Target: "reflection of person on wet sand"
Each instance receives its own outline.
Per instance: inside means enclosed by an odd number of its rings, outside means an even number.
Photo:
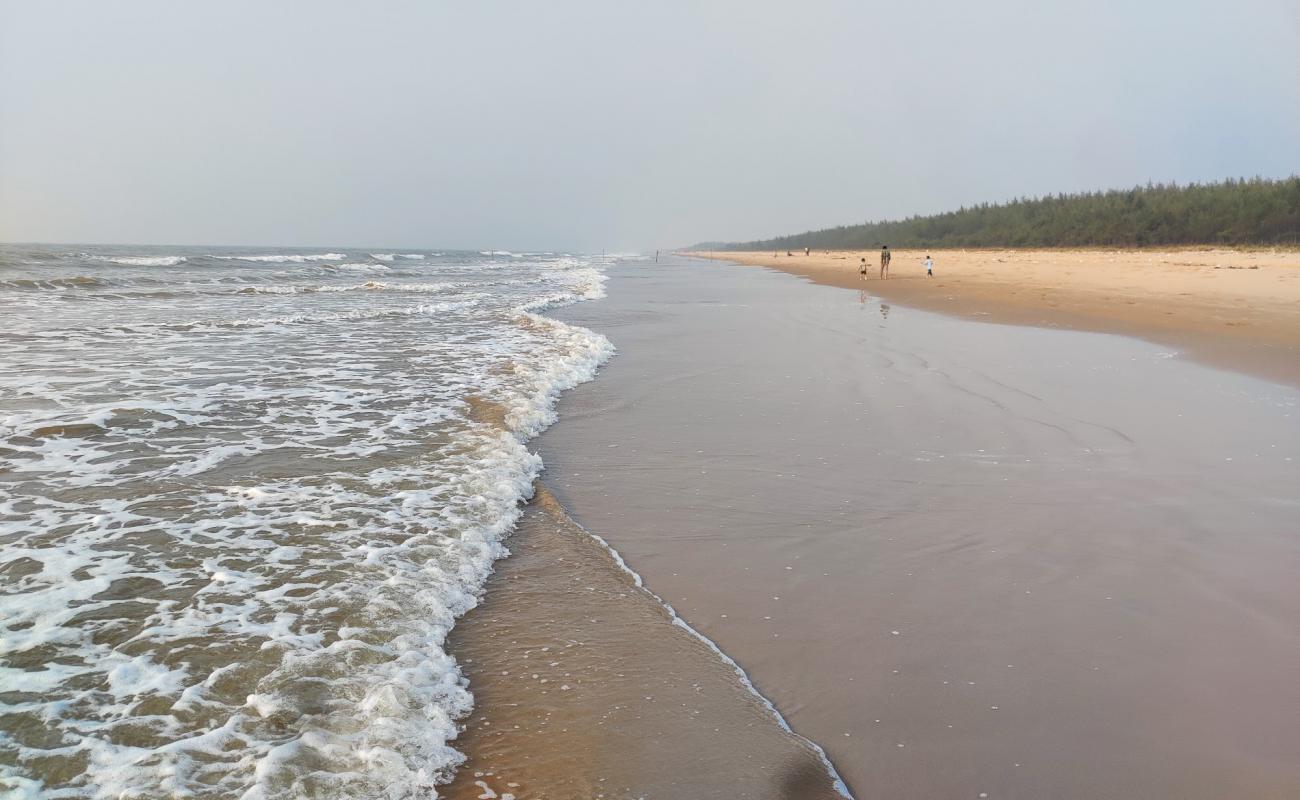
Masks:
[[[880,279],[888,279],[889,273],[889,266],[891,258],[891,254],[887,245],[883,245],[880,256]]]
[[[883,318],[887,318],[891,307],[887,304],[882,302],[880,305],[880,311]]]

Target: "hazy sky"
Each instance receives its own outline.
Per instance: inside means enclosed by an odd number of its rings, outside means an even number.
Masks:
[[[0,0],[0,239],[13,241],[597,249],[670,247],[705,239],[745,239],[1039,193],[1259,174],[1278,178],[1300,171],[1300,3],[1295,0],[891,0],[887,2],[636,2],[436,2],[40,1]]]

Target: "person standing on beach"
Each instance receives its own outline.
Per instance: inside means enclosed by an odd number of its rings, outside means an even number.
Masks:
[[[891,258],[891,254],[887,245],[883,245],[882,248],[880,258],[880,279],[888,279],[889,271],[889,266]]]
[[[865,280],[867,272],[867,265],[865,257],[860,258],[860,267],[859,272],[861,279]]]
[[[924,261],[924,265],[926,269],[927,277],[933,277],[933,261],[931,257],[927,255]]]

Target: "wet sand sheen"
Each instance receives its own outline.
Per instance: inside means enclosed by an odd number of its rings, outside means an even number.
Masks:
[[[1205,248],[1120,250],[1114,249],[1051,249],[895,250],[889,281],[878,281],[879,251],[816,251],[806,256],[801,251],[788,256],[764,252],[735,252],[697,255],[778,269],[822,284],[870,291],[887,299],[926,310],[1005,323],[1125,334],[1171,345],[1206,363],[1300,386],[1300,251],[1290,248],[1244,250]],[[922,263],[927,254],[935,258],[935,278],[926,278]],[[859,258],[865,258],[869,269],[865,279],[858,274]]]
[[[541,487],[509,543],[513,554],[497,566],[483,605],[468,614],[454,630],[450,640],[475,693],[476,707],[456,745],[470,757],[444,794],[452,799],[514,795],[519,798],[726,797],[780,800],[842,798],[819,754],[803,740],[781,729],[771,712],[709,646],[682,626],[616,562],[606,547],[571,521],[549,491]]]
[[[1123,338],[972,323],[893,307],[871,296],[809,285],[781,274],[698,263],[627,267],[613,274],[610,299],[556,314],[610,336],[621,350],[598,379],[563,398],[560,422],[538,440],[548,482],[570,515],[612,544],[683,617],[737,660],[798,731],[824,746],[858,797],[1292,797],[1300,790],[1299,637],[1291,621],[1300,616],[1300,545],[1294,534],[1300,441],[1295,390],[1172,359],[1158,347]],[[604,771],[608,752],[593,744],[533,737],[527,750],[534,760],[577,749]],[[615,753],[620,770],[650,775],[673,769],[671,761],[622,745]],[[677,719],[646,719],[612,725],[626,737],[672,736]],[[520,681],[508,701],[529,709],[544,701],[535,682]],[[648,798],[731,796],[698,787],[662,786]],[[723,770],[745,762],[742,745],[709,752]],[[494,720],[503,702],[474,682],[480,710]],[[532,623],[552,609],[538,603],[519,609]],[[499,582],[484,607],[512,601]],[[457,629],[473,637],[471,618]],[[521,762],[519,753],[490,766]]]

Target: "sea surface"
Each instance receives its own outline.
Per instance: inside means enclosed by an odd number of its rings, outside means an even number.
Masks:
[[[473,606],[542,464],[524,442],[552,422],[557,394],[589,378],[614,349],[604,336],[539,315],[546,308],[600,296],[610,259],[547,253],[317,250],[0,245],[0,786],[20,797],[186,797],[201,798],[402,797],[431,788],[462,759],[449,743],[473,699],[443,640],[459,615]]]

